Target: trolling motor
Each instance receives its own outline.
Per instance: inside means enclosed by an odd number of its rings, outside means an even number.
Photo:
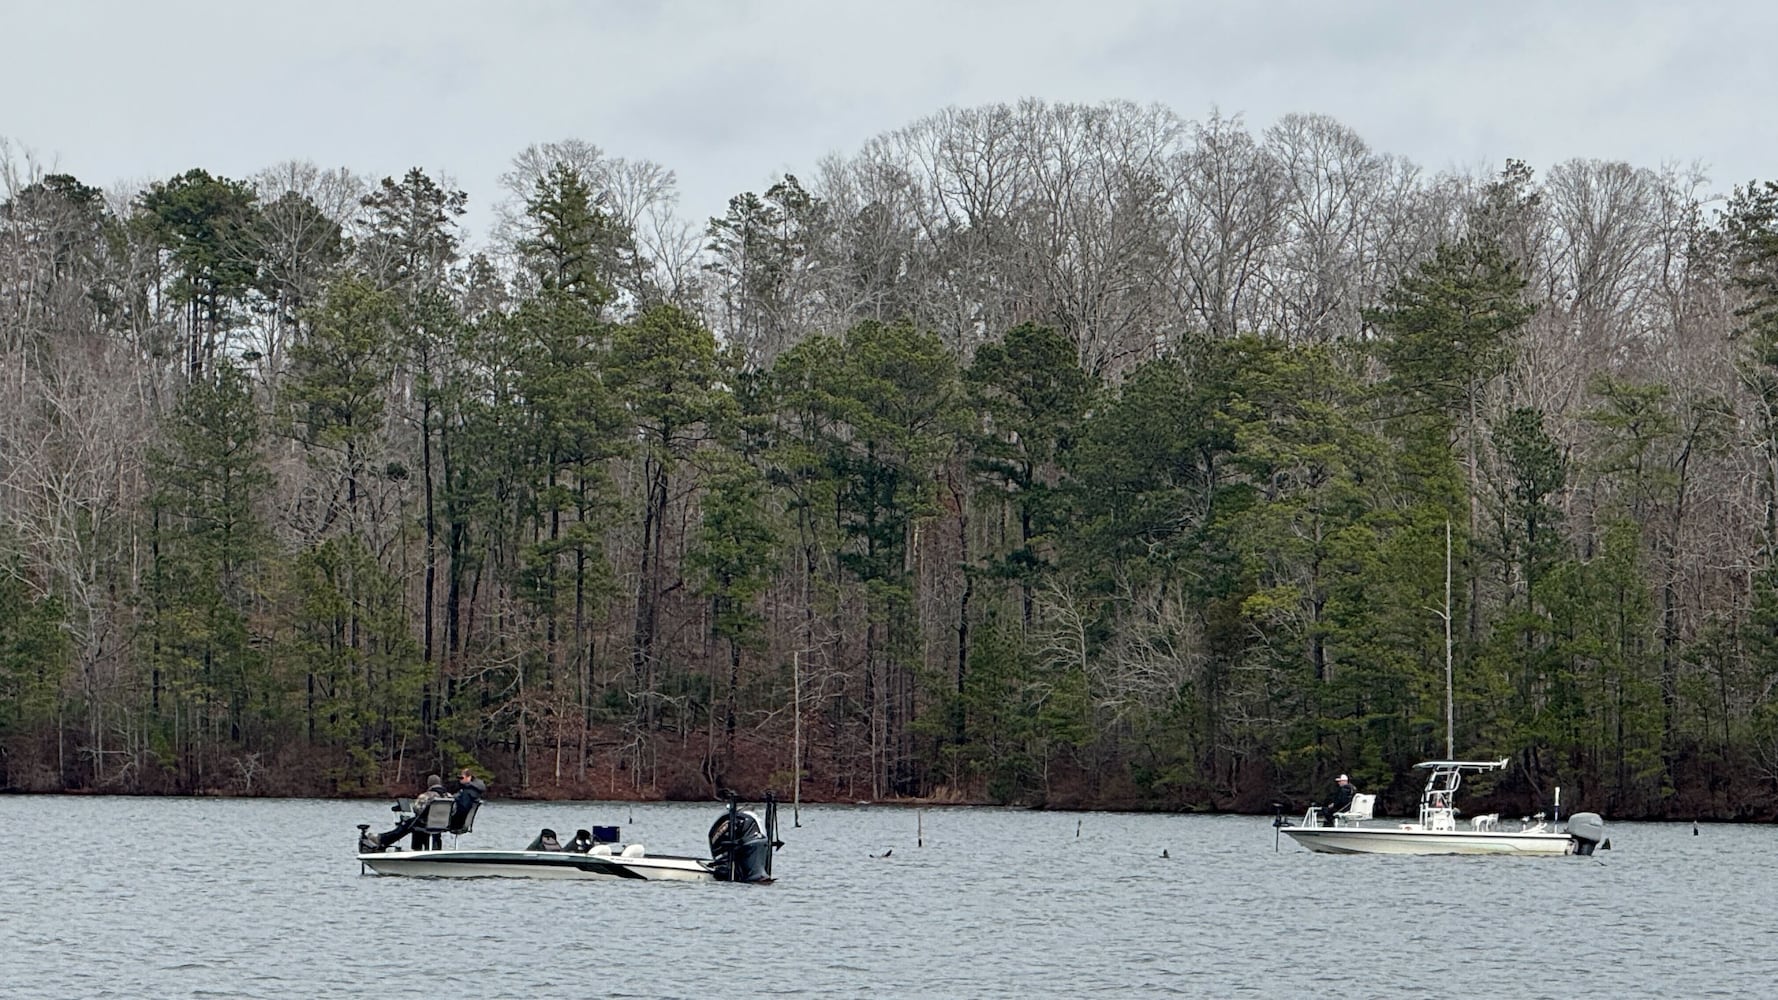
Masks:
[[[783,844],[778,839],[777,803],[775,797],[769,794],[765,798],[765,816],[763,820],[756,813],[739,809],[739,800],[731,795],[726,811],[713,823],[708,836],[714,873],[718,881],[758,883],[771,881],[773,853]]]

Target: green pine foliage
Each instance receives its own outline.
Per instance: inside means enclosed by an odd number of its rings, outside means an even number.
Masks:
[[[62,627],[66,612],[54,597],[35,594],[20,559],[15,555],[0,576],[0,744],[9,750],[0,760],[0,777],[13,787],[32,785],[37,777],[30,772],[54,774],[62,770],[64,749],[59,744],[59,724],[69,705],[64,691],[69,678],[72,648]]]
[[[1166,209],[1153,177],[1122,177],[1108,227],[1001,210],[998,179],[959,217],[907,219],[905,176],[816,190],[789,176],[701,227],[704,257],[672,257],[623,187],[649,175],[593,161],[549,165],[513,195],[500,254],[467,256],[457,226],[467,197],[417,170],[375,184],[353,208],[193,171],[154,185],[117,217],[98,190],[57,174],[19,188],[0,208],[0,351],[22,387],[0,448],[0,782],[9,787],[253,793],[267,788],[354,793],[472,760],[507,787],[543,794],[709,796],[730,788],[835,800],[904,796],[1037,804],[1262,810],[1312,800],[1333,771],[1402,801],[1414,762],[1445,754],[1513,757],[1512,775],[1486,793],[1530,812],[1553,785],[1607,814],[1766,813],[1778,806],[1778,445],[1778,186],[1737,191],[1716,225],[1693,219],[1686,269],[1632,312],[1586,318],[1582,291],[1532,287],[1521,255],[1545,238],[1537,186],[1521,164],[1409,240],[1392,280],[1365,290],[1319,275],[1301,319],[1242,333],[1242,298],[1281,276],[1260,266],[1190,280],[1222,283],[1201,324],[1135,301],[1177,256],[1282,236],[1193,229],[1174,247],[1137,224]],[[1648,365],[1655,336],[1701,336],[1702,317],[1729,318],[1718,383]],[[110,425],[89,425],[81,387],[135,370]],[[1552,373],[1550,344],[1594,336],[1598,363]],[[1061,250],[1041,267],[994,255],[1045,241]]]

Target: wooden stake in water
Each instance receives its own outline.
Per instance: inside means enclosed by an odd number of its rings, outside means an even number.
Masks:
[[[917,847],[923,847],[923,810],[917,810]]]

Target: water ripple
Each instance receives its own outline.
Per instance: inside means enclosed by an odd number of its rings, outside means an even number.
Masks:
[[[630,998],[705,998],[730,986],[790,997],[1236,997],[1304,992],[1338,981],[1341,998],[1485,992],[1566,1000],[1594,996],[1740,996],[1769,994],[1778,912],[1767,896],[1776,832],[1765,826],[1711,826],[1694,838],[1688,824],[1613,824],[1614,850],[1593,859],[1335,857],[1311,854],[1286,842],[1275,852],[1269,818],[1047,813],[988,809],[803,808],[801,828],[786,827],[774,886],[395,879],[361,875],[350,855],[358,821],[384,827],[389,815],[373,802],[0,797],[9,980],[37,996],[372,997],[432,984],[423,992],[495,997],[603,995]],[[542,826],[570,829],[625,818],[625,837],[666,853],[696,853],[717,805],[492,802],[478,818],[478,845],[523,844]]]

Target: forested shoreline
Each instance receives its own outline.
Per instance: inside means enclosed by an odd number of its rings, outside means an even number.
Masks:
[[[17,144],[0,153],[0,789],[195,794],[379,794],[441,767],[474,764],[502,795],[703,798],[727,789],[814,801],[913,799],[1088,807],[1265,811],[1318,799],[1338,770],[1405,806],[1415,761],[1444,756],[1448,650],[1458,756],[1514,759],[1488,799],[1527,812],[1553,790],[1609,818],[1778,817],[1778,184],[1714,187],[1694,171],[1582,160],[1476,176],[1426,173],[1323,116],[1293,115],[1255,133],[1236,117],[1189,121],[1160,106],[1026,103],[937,112],[697,220],[681,217],[670,169],[569,140],[521,150],[498,192],[462,192],[420,169],[381,179],[296,161],[233,180],[201,169],[135,186],[44,170]],[[470,196],[496,204],[497,223],[479,240],[459,226]]]

